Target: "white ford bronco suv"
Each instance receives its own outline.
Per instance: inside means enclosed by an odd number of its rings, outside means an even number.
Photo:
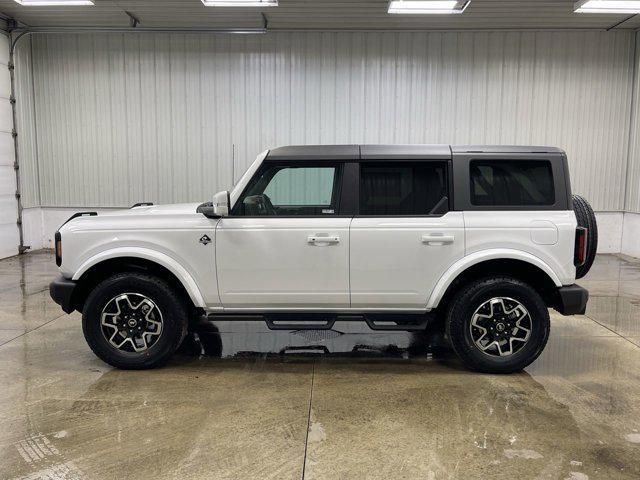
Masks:
[[[55,234],[55,253],[61,276],[49,285],[51,296],[66,312],[81,311],[84,335],[94,354],[115,367],[131,369],[151,368],[165,363],[184,339],[190,320],[202,317],[265,321],[271,329],[331,329],[338,320],[360,320],[377,330],[421,330],[439,327],[465,365],[481,372],[506,373],[521,370],[540,355],[549,337],[551,307],[565,315],[584,313],[589,293],[574,282],[588,272],[596,253],[597,227],[591,207],[580,197],[571,194],[566,154],[557,148],[426,145],[347,145],[343,146],[289,146],[262,152],[231,191],[219,192],[210,203],[157,206],[146,203],[107,213],[84,212],[73,215]]]

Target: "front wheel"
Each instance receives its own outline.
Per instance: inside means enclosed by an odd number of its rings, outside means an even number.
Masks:
[[[85,339],[95,354],[106,363],[121,369],[145,369],[161,366],[169,360],[184,338],[187,328],[188,314],[184,304],[169,285],[161,279],[154,276],[137,273],[121,273],[108,278],[95,287],[87,299],[83,312],[82,322]]]
[[[547,343],[550,327],[549,312],[541,296],[527,284],[510,277],[495,277],[478,280],[468,284],[452,302],[448,310],[446,324],[447,334],[457,355],[468,368],[487,373],[510,373],[522,370],[539,356]]]

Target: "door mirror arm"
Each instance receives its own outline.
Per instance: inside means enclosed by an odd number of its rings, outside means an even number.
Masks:
[[[230,204],[230,193],[227,191],[222,191],[214,195],[212,202],[206,202],[202,204],[197,208],[197,212],[202,214],[208,218],[217,219],[224,217],[229,216]]]
[[[201,213],[202,214],[206,217],[208,218],[215,219],[221,218],[221,216],[217,215],[213,206],[211,202],[207,202],[202,204],[196,209],[197,213]]]

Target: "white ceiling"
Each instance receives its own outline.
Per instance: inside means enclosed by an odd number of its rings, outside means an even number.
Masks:
[[[573,13],[574,0],[473,0],[463,15],[409,16],[387,15],[387,0],[280,0],[280,7],[262,9],[205,7],[200,0],[95,0],[95,6],[81,7],[35,7],[21,6],[13,0],[0,0],[0,12],[6,16],[30,26],[77,26],[128,27],[129,18],[124,11],[129,11],[139,19],[141,27],[161,27],[182,28],[195,27],[218,28],[256,28],[262,25],[261,10],[266,15],[269,29],[369,30],[510,29],[605,29],[625,19],[625,15],[579,14]],[[619,28],[640,28],[640,15],[622,24]]]

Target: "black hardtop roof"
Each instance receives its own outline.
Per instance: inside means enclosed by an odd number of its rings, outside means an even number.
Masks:
[[[269,150],[266,160],[347,160],[360,158],[360,147],[357,145],[306,145],[302,146],[284,146]]]
[[[450,159],[453,153],[461,154],[466,153],[525,154],[564,154],[563,150],[555,147],[535,146],[502,146],[480,145],[449,145],[427,144],[401,144],[397,145],[314,145],[284,146],[269,150],[266,160],[270,161],[319,160],[342,160],[421,159]]]
[[[453,153],[485,153],[506,154],[510,153],[519,154],[525,154],[529,153],[540,154],[565,154],[564,150],[557,147],[543,146],[520,146],[498,145],[452,145],[451,148]]]

